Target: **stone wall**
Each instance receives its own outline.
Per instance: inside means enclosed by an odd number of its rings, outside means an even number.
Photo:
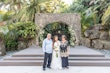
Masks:
[[[80,20],[80,15],[79,14],[67,13],[54,13],[56,14],[50,13],[38,13],[40,14],[36,14],[35,17],[35,21],[36,25],[39,25],[41,30],[47,25],[50,23],[58,22],[66,24],[71,27],[72,27],[75,32],[76,39],[78,44],[80,43],[81,35],[81,26],[80,22],[81,18]]]
[[[91,27],[84,32],[84,37],[81,38],[81,41],[82,45],[93,48],[100,49],[110,49],[110,37],[109,32],[107,26],[103,26],[100,24],[98,25],[96,25]]]

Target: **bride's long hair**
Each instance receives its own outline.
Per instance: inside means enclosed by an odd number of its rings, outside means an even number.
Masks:
[[[56,42],[55,38],[59,36],[57,35],[56,34],[53,38],[53,45],[52,46],[54,50],[54,43]]]

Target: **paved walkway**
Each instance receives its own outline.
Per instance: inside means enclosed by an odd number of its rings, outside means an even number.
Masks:
[[[71,68],[64,70],[58,70],[48,69],[45,71],[42,70],[42,66],[8,66],[8,64],[7,62],[7,65],[4,66],[0,66],[0,73],[68,73],[66,72],[71,73],[110,73],[110,66],[106,67],[108,66],[74,66],[75,65],[71,66],[69,67]],[[77,60],[79,61],[79,60],[83,62],[84,59],[84,61],[87,60],[89,62],[89,60],[95,62],[98,60],[99,63],[99,61],[103,62],[104,59],[104,63],[105,63],[105,59],[106,61],[107,59],[108,61],[107,60],[106,62],[109,62],[109,61],[110,60],[108,59],[103,58],[104,56],[103,54],[99,52],[89,48],[82,46],[77,46],[75,47],[70,49],[70,56],[71,54],[73,58],[72,60],[74,65],[74,61],[78,61]],[[28,58],[30,62],[35,60],[36,62],[36,59],[41,59],[41,60],[44,58],[39,58],[40,55],[43,55],[42,49],[39,47],[34,46],[30,47],[26,49],[13,54],[13,55],[5,60],[3,60],[2,59],[1,64],[4,62],[5,65],[6,63],[6,62],[3,61],[11,61],[11,59],[13,63],[14,61],[16,65],[17,63],[15,61],[15,60],[20,61],[25,61],[25,59],[28,60]],[[37,55],[38,57],[38,58],[36,57]],[[78,62],[78,63],[76,65],[80,63]],[[12,62],[9,62],[9,64],[10,63]],[[91,63],[87,63],[89,64]],[[92,63],[90,64],[92,65]]]
[[[7,66],[3,67],[0,67],[0,73],[110,73],[110,67],[70,67],[70,69],[66,70],[58,70],[48,69],[45,71],[43,71],[41,66],[30,66],[32,67],[24,66]]]
[[[72,46],[70,49],[70,55],[101,55],[105,56],[103,54],[95,50],[82,46],[77,46],[73,48]],[[42,55],[43,54],[42,49],[41,47],[32,46],[28,48],[14,54],[15,55],[24,55],[22,54],[27,55],[37,55],[41,54]]]
[[[78,46],[74,47],[71,47],[70,51],[69,62],[70,66],[107,66],[105,67],[110,66],[110,56],[109,58],[103,57],[105,56],[101,53],[95,50],[82,46]],[[4,57],[1,61],[0,59],[0,66],[42,66],[43,62],[43,56],[44,58],[43,54],[42,49],[41,47],[34,46],[32,46],[28,48],[15,53],[11,56]]]

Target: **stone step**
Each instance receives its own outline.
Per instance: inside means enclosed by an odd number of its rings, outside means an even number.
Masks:
[[[26,54],[17,54],[19,55],[14,54],[14,55],[11,56],[14,57],[43,57],[43,55],[41,54],[36,54],[38,55],[34,54],[36,55],[29,54],[28,55]]]
[[[100,57],[69,57],[69,60],[92,60],[90,61],[97,60],[106,61],[110,61],[110,58]],[[8,57],[4,58],[4,60],[43,60],[45,58],[41,57]]]
[[[29,54],[31,55],[27,54],[29,55],[25,54],[21,54],[17,55],[15,54],[11,56],[14,57],[43,57],[45,55],[41,54],[36,54],[38,55],[34,54],[36,55]],[[75,55],[70,54],[70,57],[104,57],[104,55],[92,55],[88,54],[90,55],[83,55],[85,54],[80,55],[82,54],[78,55],[77,54]]]
[[[69,62],[70,66],[103,66],[110,67],[110,61],[71,61]]]
[[[89,48],[88,48],[81,46],[79,47],[72,48],[70,49],[70,53],[69,60],[70,66],[110,66],[110,59],[108,58],[104,58],[104,55],[101,53],[96,51]],[[21,51],[15,53],[11,56],[10,57],[6,57],[2,60],[0,62],[0,66],[42,66],[43,60],[43,56],[44,58],[41,48],[34,47],[30,47],[30,48],[25,49]]]
[[[34,61],[30,60],[23,60],[25,61],[18,60],[20,61],[16,60],[12,61],[8,60],[4,61],[2,61],[0,62],[0,66],[42,66],[43,62],[43,60],[35,60],[37,61],[33,60]],[[69,62],[70,66],[106,66],[110,67],[110,61],[82,61],[78,60],[72,61],[70,60]]]
[[[34,61],[28,60],[22,61],[18,60],[10,61],[7,60],[5,61],[6,60],[0,62],[0,66],[41,66],[43,62],[41,61]]]

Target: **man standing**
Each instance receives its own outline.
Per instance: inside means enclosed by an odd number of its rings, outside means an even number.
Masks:
[[[44,54],[44,61],[43,66],[43,70],[46,70],[46,66],[47,68],[51,68],[50,65],[51,65],[52,55],[52,43],[51,34],[49,33],[48,32],[47,37],[48,38],[44,39],[42,46]],[[48,60],[48,64],[47,62]]]

